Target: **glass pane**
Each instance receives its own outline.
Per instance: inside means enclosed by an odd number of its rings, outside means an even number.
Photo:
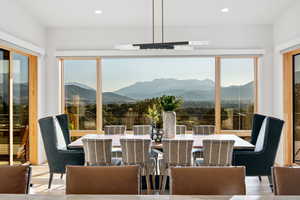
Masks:
[[[97,64],[96,60],[64,60],[64,72],[65,106],[65,112],[68,114],[70,122],[69,127],[72,130],[96,130],[96,103],[97,69]]]
[[[29,60],[28,56],[13,53],[13,58],[13,128],[14,126],[13,133],[13,148],[15,165],[17,161],[18,162],[26,162],[29,158],[29,131],[28,127],[29,123],[29,81],[28,76],[29,64]]]
[[[224,130],[251,130],[254,108],[254,59],[250,58],[225,58],[221,60],[221,128]]]
[[[214,125],[215,117],[215,108],[214,96],[215,85],[214,58],[178,57],[158,57],[154,58],[106,58],[102,60],[103,116],[103,125],[114,125],[121,124],[126,125],[128,130],[131,130],[133,125],[141,125],[150,124],[150,119],[146,116],[149,107],[153,106],[157,100],[156,98],[165,95],[170,95],[182,97],[184,102],[180,108],[176,110],[177,124],[186,125],[190,131],[193,125]],[[161,119],[158,125],[161,126]]]
[[[294,150],[295,154],[294,156],[295,162],[300,162],[300,54],[295,56],[294,57],[294,101],[294,145]]]
[[[0,164],[9,164],[9,52],[5,50],[0,49]]]

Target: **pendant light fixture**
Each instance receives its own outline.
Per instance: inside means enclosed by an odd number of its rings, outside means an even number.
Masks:
[[[205,46],[209,44],[209,42],[207,41],[185,41],[165,42],[164,39],[164,0],[161,0],[162,19],[161,24],[162,24],[161,29],[161,35],[162,41],[157,43],[154,36],[155,34],[154,13],[154,1],[156,0],[152,0],[152,43],[141,43],[131,44],[119,45],[115,46],[115,49],[122,50],[136,50],[155,49],[159,49],[180,50],[193,50],[195,46]]]

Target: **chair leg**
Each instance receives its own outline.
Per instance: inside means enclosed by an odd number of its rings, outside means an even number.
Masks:
[[[63,174],[64,176],[63,172],[61,175],[61,179],[63,179]]]
[[[150,179],[150,175],[146,175],[146,180],[147,190],[147,194],[150,194],[151,192],[151,188]]]
[[[166,184],[167,180],[167,175],[164,175],[163,178],[162,183],[162,187],[160,192],[162,195],[165,191]]]
[[[52,182],[53,178],[53,173],[50,172],[49,182],[48,187],[49,190],[51,187]]]
[[[258,176],[260,183],[262,180],[261,176]]]
[[[156,185],[155,180],[156,182],[156,176],[154,175],[152,175],[152,183],[153,189],[154,191],[156,189]]]
[[[162,175],[159,175],[159,188],[157,189],[161,190],[162,185],[162,181],[163,177]]]
[[[273,193],[273,182],[271,174],[269,177],[268,175],[269,185],[271,190]]]

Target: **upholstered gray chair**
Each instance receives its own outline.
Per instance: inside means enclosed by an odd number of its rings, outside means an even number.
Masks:
[[[203,140],[203,160],[197,160],[196,163],[197,165],[208,166],[231,166],[232,164],[233,150],[235,140]]]
[[[271,168],[274,164],[282,132],[283,126],[285,122],[277,118],[271,117],[266,117],[263,122],[258,135],[254,151],[253,150],[245,151],[234,151],[233,158],[233,166],[246,166],[246,176],[268,176],[271,187],[272,185]]]
[[[108,126],[104,126],[104,134],[109,135],[125,135],[126,131],[126,126],[124,125],[106,125]],[[122,152],[120,148],[114,148],[112,151],[112,157],[119,158],[123,157],[122,156]]]
[[[66,165],[84,165],[84,153],[81,151],[71,150],[67,149],[67,146],[62,132],[58,123],[59,122],[55,123],[55,117],[47,117],[39,120],[40,130],[41,128],[41,133],[45,149],[48,162],[49,170],[50,173],[48,189],[49,187],[50,189],[54,173],[64,174],[66,170]]]
[[[121,146],[122,150],[122,160],[124,165],[139,165],[141,168],[141,176],[145,176],[146,178],[147,190],[149,192],[151,191],[150,180],[150,175],[152,175],[153,188],[155,188],[155,177],[156,161],[151,156],[150,158],[151,140],[149,139],[120,139]]]
[[[152,130],[152,126],[150,125],[134,125],[133,128],[133,134],[136,135],[150,135]]]
[[[176,134],[181,135],[181,134],[185,134],[186,133],[186,129],[187,129],[186,125],[176,125]]]
[[[197,125],[192,127],[192,131],[193,135],[207,135],[214,134],[215,132],[215,126],[211,125]],[[199,158],[203,158],[203,150],[200,148],[196,148],[198,149],[193,149],[193,155],[194,161],[196,161],[198,157]]]
[[[85,138],[83,139],[82,140],[84,149],[85,157],[85,164],[88,166],[103,166],[116,165],[120,165],[121,163],[121,159],[113,158],[112,157],[112,139],[93,139]]]
[[[126,131],[126,126],[124,125],[106,125],[108,126],[104,126],[104,134],[109,135],[124,135]]]
[[[160,170],[160,174],[162,177],[162,182],[161,189],[161,193],[165,192],[165,188],[167,180],[167,176],[169,175],[169,171],[170,167],[181,166],[191,166],[192,164],[192,156],[193,140],[174,140],[164,139],[162,142],[163,150],[164,150],[163,154],[163,158],[164,159],[160,160],[159,166]]]

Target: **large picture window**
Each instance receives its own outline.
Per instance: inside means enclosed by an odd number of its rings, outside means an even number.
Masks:
[[[255,77],[254,73],[255,69],[254,60],[253,58],[222,58],[221,61],[221,110],[222,108],[221,117],[221,130],[250,130],[252,125],[252,120],[254,111],[255,95]]]
[[[150,124],[150,120],[146,116],[149,108],[163,95],[170,95],[184,98],[184,104],[176,111],[178,125],[186,125],[188,130],[191,130],[193,125],[215,125],[217,132],[227,131],[236,132],[234,131],[249,133],[251,128],[253,114],[256,110],[257,94],[256,87],[257,57],[246,57],[242,58],[236,57],[127,57],[120,58],[109,57],[85,59],[77,58],[60,59],[62,67],[63,112],[69,115],[72,133],[80,132],[85,134],[91,131],[102,132],[104,125],[126,125],[127,130],[132,130],[132,126]]]
[[[98,59],[63,59],[61,65],[62,63],[63,93],[63,111],[68,114],[69,118],[69,126],[70,130],[78,130],[82,131],[89,130],[96,130],[99,128],[97,123],[99,116],[97,116],[98,97],[97,96],[99,88],[98,83],[99,76],[98,75],[99,70],[98,63]]]
[[[186,125],[189,130],[195,125],[211,125],[215,124],[215,84],[214,80],[215,72],[215,61],[214,57],[207,58],[197,57],[167,57],[163,58],[105,58],[102,60],[103,112],[103,124],[108,125],[119,124],[126,125],[127,129],[131,130],[133,125],[142,124],[149,124],[150,122],[146,116],[148,109],[157,99],[163,95],[169,95],[182,97],[184,102],[180,109],[176,110],[177,124]]]

